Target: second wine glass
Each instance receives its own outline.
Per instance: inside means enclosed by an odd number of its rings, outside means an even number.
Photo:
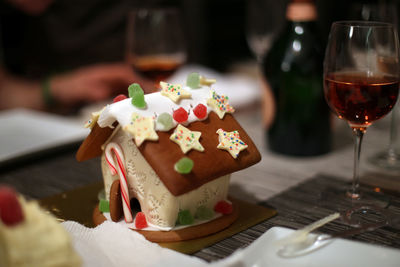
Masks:
[[[347,121],[353,132],[355,138],[353,184],[346,194],[350,200],[359,200],[363,198],[359,185],[359,165],[362,137],[370,125],[390,112],[395,104],[398,96],[399,86],[399,57],[397,32],[392,24],[376,22],[353,21],[333,22],[330,34],[324,61],[324,87],[325,97],[330,108],[342,119]],[[381,64],[385,62],[390,62],[390,64]]]
[[[171,75],[186,61],[186,44],[180,18],[179,10],[175,8],[155,8],[147,9],[141,8],[130,12],[128,18],[126,55],[127,61],[133,68],[133,69],[144,77],[154,81],[156,88],[159,82],[166,79]]]

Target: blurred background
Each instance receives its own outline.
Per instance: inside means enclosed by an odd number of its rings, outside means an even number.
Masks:
[[[36,1],[39,7],[24,11],[17,7],[17,3],[22,1],[9,0],[0,2],[0,16],[2,63],[10,72],[32,78],[41,78],[51,72],[64,71],[78,66],[100,62],[112,62],[124,59],[124,53],[126,25],[126,18],[129,11],[136,7],[177,6],[182,12],[182,20],[186,37],[188,54],[187,61],[191,63],[199,63],[224,72],[233,63],[254,58],[246,40],[246,12],[247,4],[252,1],[238,0],[221,0],[217,1],[203,0],[180,1],[176,0],[166,1],[137,1],[121,0],[117,1],[97,0],[74,1],[68,0],[46,0]],[[326,40],[332,21],[347,18],[356,4],[367,3],[379,3],[384,1],[317,0],[318,14],[318,23],[322,34]],[[281,5],[281,9],[275,11],[284,18],[285,6]],[[398,9],[397,1],[393,1]]]

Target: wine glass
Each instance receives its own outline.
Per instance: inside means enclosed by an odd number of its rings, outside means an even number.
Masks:
[[[390,124],[389,143],[387,149],[377,153],[368,158],[369,162],[375,165],[388,170],[400,170],[400,155],[396,148],[399,132],[398,133],[399,127],[399,105],[397,104],[393,109],[391,113]],[[358,19],[370,21],[378,21],[391,23],[396,27],[398,24],[398,18],[397,7],[396,3],[381,2],[377,3],[357,3],[351,6],[350,19]]]
[[[180,13],[177,8],[167,7],[169,8],[149,8],[151,9],[142,8],[131,11],[128,16],[127,34],[126,57],[127,62],[132,66],[135,71],[144,77],[153,81],[157,88],[160,81],[167,79],[170,76],[186,61],[186,44],[183,31]]]
[[[353,132],[355,139],[353,180],[351,188],[347,191],[346,196],[352,200],[359,200],[363,198],[359,186],[359,163],[362,138],[367,129],[372,123],[381,118],[391,111],[397,100],[399,89],[399,62],[398,39],[396,29],[392,24],[380,22],[356,21],[340,21],[332,24],[324,62],[324,91],[326,100],[330,108],[340,118],[347,121]],[[382,64],[382,62],[390,62],[390,64]]]
[[[248,0],[246,3],[246,36],[249,47],[255,56],[258,62],[264,57],[271,47],[274,40],[284,24],[285,13],[285,5],[286,1],[266,0]]]

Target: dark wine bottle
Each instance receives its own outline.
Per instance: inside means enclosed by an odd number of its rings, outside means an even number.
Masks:
[[[262,61],[262,71],[271,89],[275,102],[275,114],[273,122],[267,131],[267,137],[269,149],[278,153],[296,156],[311,156],[323,154],[329,152],[331,148],[331,126],[329,109],[324,98],[322,77],[323,61],[323,47],[317,33],[316,12],[315,2],[308,0],[293,0],[288,4],[286,15],[287,21],[285,29],[274,43],[270,51]]]

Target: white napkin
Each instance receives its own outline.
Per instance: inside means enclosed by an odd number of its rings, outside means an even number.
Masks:
[[[75,222],[67,221],[62,224],[72,237],[75,250],[81,255],[83,262],[83,266],[87,267],[91,266],[102,267],[100,266],[109,267],[116,266],[120,267],[129,266],[161,266],[165,267],[172,266],[206,266],[206,262],[198,258],[179,253],[169,249],[163,248],[157,244],[147,241],[143,236],[136,232],[121,226],[116,223],[107,221],[95,228],[88,228]]]

